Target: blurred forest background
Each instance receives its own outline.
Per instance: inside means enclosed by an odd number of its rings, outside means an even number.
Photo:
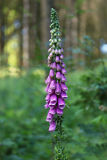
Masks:
[[[107,14],[106,4],[106,0],[75,0],[16,0],[12,1],[4,0],[0,2],[0,66],[4,66],[23,67],[36,66],[34,65],[46,62],[47,55],[48,41],[50,36],[49,32],[50,16],[50,11],[51,7],[56,8],[59,16],[62,33],[63,43],[64,41],[65,56],[77,61],[81,59],[85,64],[84,59],[87,59],[85,54],[76,47],[80,45],[80,40],[82,40],[85,35],[91,36],[91,39],[95,40],[96,44],[96,49],[92,56],[96,59],[100,56],[99,48],[101,44],[100,42],[103,38],[106,42],[107,40],[106,30],[107,26],[107,22],[106,18]],[[78,54],[73,54],[76,52]]]
[[[50,22],[50,11],[52,7],[56,9],[59,17],[62,35],[62,43],[64,50],[65,62],[68,73],[67,76],[68,96],[64,116],[64,125],[65,135],[64,144],[69,160],[107,160],[107,58],[106,54],[107,52],[102,49],[103,45],[107,43],[107,0],[10,0],[0,0],[0,160],[54,160],[53,153],[53,148],[51,142],[51,136],[48,131],[48,125],[45,121],[47,112],[44,108],[45,100],[45,86],[44,82],[49,70],[47,66],[48,47],[50,36],[49,28]]]

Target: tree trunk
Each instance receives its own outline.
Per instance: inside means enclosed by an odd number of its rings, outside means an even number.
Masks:
[[[79,15],[79,31],[78,35],[80,40],[84,39],[83,38],[84,35],[85,37],[86,33],[87,20],[88,8],[88,4],[87,0],[86,0],[84,1],[83,2],[81,8],[81,9],[83,12],[83,13]],[[80,62],[83,61],[81,62],[85,62],[85,56],[82,54],[79,55]]]
[[[72,41],[71,32],[72,20],[72,16],[71,11],[72,13],[71,8],[71,4],[72,6],[71,0],[66,0],[65,3],[67,10],[66,11],[66,15],[65,30],[65,46],[66,54],[67,56],[71,55],[71,49]]]
[[[78,18],[75,11],[75,5],[76,1],[74,0],[72,0],[72,2],[71,9],[74,16],[72,19],[71,33],[72,42],[71,42],[73,47],[76,47],[78,43]]]
[[[67,14],[66,18],[66,22],[65,26],[66,30],[65,37],[65,43],[66,55],[69,55],[67,56],[71,55],[72,51],[72,47],[76,47],[78,42],[78,37],[77,39],[78,33],[78,20],[75,10],[75,5],[76,1],[74,0],[66,0],[65,3],[67,9],[66,12],[66,16]],[[75,54],[74,57],[75,59]]]
[[[4,2],[2,1],[0,1],[0,65],[3,65],[4,60],[3,62],[4,57],[4,53],[5,39],[5,18],[3,17],[5,17],[3,13]]]
[[[19,15],[20,27],[18,32],[19,44],[19,51],[18,64],[18,65],[20,69],[23,65],[23,37],[22,33],[23,27],[23,11],[22,7],[19,7],[19,10],[18,10],[20,14]],[[23,6],[23,1],[18,1],[18,5],[20,6]]]
[[[30,3],[30,11],[31,15],[30,22],[30,58],[32,62],[35,58],[35,54],[36,42],[36,36],[37,38],[36,33],[36,22],[37,24],[36,18],[37,14],[36,16],[37,6],[37,5],[35,0],[31,0]]]
[[[71,32],[71,45],[74,50],[77,46],[78,44],[78,18],[76,12],[75,6],[76,0],[72,0],[71,2],[72,2],[71,8],[73,15],[74,15],[72,19]],[[78,62],[78,56],[79,58],[78,54],[72,53],[73,54],[73,58],[74,64],[76,64],[77,66]]]
[[[30,5],[29,0],[23,0],[23,5],[24,9],[23,14],[23,66],[26,68],[28,68],[30,64],[30,52],[29,54],[30,50],[30,45],[29,40],[30,42],[29,31],[29,17]]]
[[[87,1],[84,1],[82,5],[81,10],[83,10],[83,12],[80,16],[79,22],[80,20],[79,33],[79,37],[81,40],[83,36],[86,35],[86,28],[87,14],[88,6],[87,5]]]
[[[100,7],[102,3],[101,2],[103,1],[99,0],[94,0],[94,2],[93,4],[93,0],[89,0],[91,1],[88,1],[88,9],[92,11],[90,12],[89,12],[87,16],[87,20],[86,33],[90,35],[91,37],[95,39],[99,39],[100,33],[100,28],[101,24],[100,26],[101,20],[102,19],[100,19],[98,14],[100,10]],[[91,18],[91,22],[90,20]]]
[[[41,0],[41,34],[42,48],[42,53],[44,58],[44,53],[47,48],[48,41],[49,39],[49,7],[48,0]]]

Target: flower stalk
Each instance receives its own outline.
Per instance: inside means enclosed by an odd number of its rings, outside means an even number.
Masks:
[[[60,35],[61,37],[59,22],[55,9],[52,8],[51,11],[51,22],[50,27],[51,39],[49,40],[50,44],[49,45],[50,47],[48,51],[49,52],[48,61],[48,65],[50,68],[49,76],[47,78],[45,82],[47,85],[46,90],[47,94],[46,99],[46,103],[45,108],[48,109],[49,109],[47,116],[46,121],[49,122],[49,131],[52,132],[57,131],[55,138],[55,144],[56,142],[55,148],[56,156],[55,160],[66,160],[66,159],[64,155],[64,149],[62,146],[63,134],[62,123],[62,119],[63,111],[65,107],[65,99],[67,98],[67,94],[66,93],[68,89],[65,83],[66,81],[65,73],[66,75],[65,65],[63,61],[64,56],[63,55],[63,49],[61,46],[61,40]]]

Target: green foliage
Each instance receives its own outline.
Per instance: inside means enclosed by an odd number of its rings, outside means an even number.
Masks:
[[[33,71],[33,70],[29,72],[25,75],[17,77],[7,77],[0,79],[0,133],[0,159],[5,160],[25,160],[44,159],[49,159],[50,155],[51,155],[50,151],[51,146],[50,139],[48,132],[47,125],[45,122],[45,113],[46,113],[43,106],[44,106],[44,78],[45,74],[43,70],[38,69]]]
[[[69,151],[71,155],[69,159],[78,160],[76,159],[85,160],[106,160],[107,154],[106,152],[107,148],[107,126],[106,128],[107,120],[107,71],[102,68],[99,68],[93,71],[92,70],[88,70],[82,73],[83,72],[77,72],[72,75],[69,75],[69,81],[68,88],[72,88],[70,89],[68,95],[70,96],[68,101],[67,102],[67,106],[72,108],[67,111],[65,117],[68,117],[68,120],[66,121],[67,127],[67,134],[69,131],[69,134],[67,138],[68,142],[70,142],[69,147]]]
[[[94,41],[90,36],[86,35],[84,36],[83,37],[79,42],[79,44],[77,48],[73,48],[72,50],[73,54],[78,54],[78,57],[80,57],[79,62],[81,66],[89,67],[93,67],[94,64],[95,66],[94,60],[96,59],[96,55],[92,54],[96,52],[96,47],[94,46],[96,46]]]
[[[44,106],[45,93],[44,91],[45,87],[44,80],[46,76],[46,71],[42,68],[36,68],[38,69],[33,69],[28,72],[23,72],[17,75],[11,76],[5,74],[5,77],[0,77],[0,160],[45,160],[53,158],[53,146],[51,140],[51,135],[48,131],[48,125],[45,121],[46,117],[46,111],[43,106]],[[67,154],[68,160],[106,160],[107,154],[106,152],[107,148],[107,129],[106,125],[107,121],[107,82],[107,71],[100,67],[95,70],[77,71],[73,73],[68,73],[67,81],[68,89],[68,98],[66,102],[66,106],[64,116],[64,130],[63,145]]]

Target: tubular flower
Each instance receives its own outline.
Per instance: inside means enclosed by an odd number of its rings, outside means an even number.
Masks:
[[[50,124],[49,129],[50,132],[55,131],[56,127],[55,117],[56,115],[61,116],[63,115],[63,110],[65,107],[65,100],[67,97],[67,96],[66,92],[68,88],[67,87],[65,83],[66,81],[65,73],[66,75],[65,65],[63,61],[64,56],[63,55],[63,50],[61,47],[61,43],[60,34],[61,36],[60,30],[59,23],[56,12],[53,8],[51,11],[51,23],[50,27],[51,39],[49,40],[50,42],[50,47],[48,51],[49,52],[48,61],[48,65],[50,68],[49,76],[47,78],[45,82],[47,85],[46,89],[47,95],[45,99],[46,99],[46,103],[45,108],[48,109],[49,109],[48,114],[46,119],[49,123]]]

